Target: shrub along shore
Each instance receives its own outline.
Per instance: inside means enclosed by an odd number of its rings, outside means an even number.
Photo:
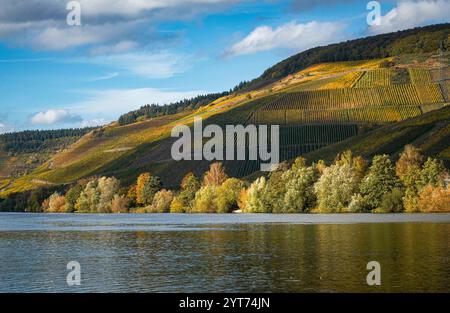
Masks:
[[[201,179],[190,173],[186,174],[178,191],[163,189],[159,178],[149,173],[142,173],[137,179],[136,184],[121,188],[119,180],[113,177],[103,177],[79,180],[64,193],[55,192],[40,202],[38,191],[32,193],[27,202],[27,206],[35,209],[26,211],[57,213],[229,213],[233,212],[254,213],[344,213],[371,212],[376,213],[411,212],[450,212],[450,186],[445,186],[445,178],[449,176],[441,161],[431,158],[425,159],[419,149],[407,144],[395,165],[387,155],[376,155],[370,162],[359,156],[354,156],[350,150],[338,155],[333,163],[328,165],[323,160],[308,166],[304,158],[298,157],[292,164],[280,163],[274,171],[251,182],[236,178],[229,178],[221,163],[213,163]]]

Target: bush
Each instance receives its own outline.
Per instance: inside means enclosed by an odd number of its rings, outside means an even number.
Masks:
[[[393,213],[402,212],[403,210],[403,194],[402,190],[398,188],[394,188],[391,192],[388,193],[383,195],[380,207],[381,211],[387,213]]]
[[[170,206],[170,213],[184,213],[186,212],[185,207],[183,204],[183,201],[179,198],[181,197],[177,196],[173,198],[173,199]]]
[[[48,200],[48,207],[47,212],[52,213],[61,213],[65,211],[65,197],[56,192],[50,196]]]
[[[216,202],[217,209],[217,213],[230,213],[234,210],[238,208],[238,201],[240,196],[241,190],[245,188],[245,183],[237,178],[229,178],[218,188],[217,193]]]
[[[153,199],[153,200],[150,211],[154,213],[166,213],[170,212],[170,207],[173,200],[173,195],[172,191],[169,191],[165,189],[162,189],[156,193]]]
[[[351,197],[351,200],[347,209],[346,212],[351,213],[359,213],[366,212],[368,211],[368,207],[366,202],[364,198],[361,194],[356,194]]]
[[[115,194],[111,202],[111,212],[114,213],[128,213],[129,209],[128,211],[129,200],[126,197]]]
[[[217,199],[216,201],[218,187],[216,186],[207,185],[202,187],[195,195],[194,204],[191,213],[213,213],[217,212]]]

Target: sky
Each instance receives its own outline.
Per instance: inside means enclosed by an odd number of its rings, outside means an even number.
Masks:
[[[380,15],[375,24],[367,22],[367,15],[377,10],[376,3],[358,0],[156,0],[0,0],[0,133],[32,129],[51,129],[102,125],[116,119],[122,114],[150,103],[163,104],[205,93],[226,91],[242,81],[257,78],[265,69],[290,56],[313,47],[361,37],[450,21],[450,0],[379,0]]]

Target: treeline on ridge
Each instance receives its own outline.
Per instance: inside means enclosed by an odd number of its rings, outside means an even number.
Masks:
[[[219,93],[213,93],[204,95],[200,95],[189,99],[184,99],[180,101],[168,104],[161,105],[155,104],[149,104],[145,105],[134,111],[132,111],[122,115],[118,120],[118,121],[121,126],[131,124],[143,119],[156,117],[166,115],[175,114],[181,112],[190,110],[194,110],[206,105],[214,101],[219,98],[226,96],[233,92],[236,92],[246,84],[245,82],[242,82],[232,90]]]
[[[41,151],[45,149],[57,148],[65,144],[69,143],[91,131],[96,128],[90,127],[84,128],[76,128],[52,130],[29,130],[18,132],[8,133],[0,135],[0,149],[9,153],[29,153]]]

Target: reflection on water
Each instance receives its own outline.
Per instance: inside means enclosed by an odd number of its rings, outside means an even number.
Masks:
[[[1,224],[22,225],[15,230],[0,228],[0,292],[60,292],[104,292],[108,291],[125,292],[294,292],[417,291],[450,291],[449,243],[450,227],[449,222],[431,223],[397,223],[301,224],[269,223],[247,223],[239,216],[240,222],[206,223],[201,222],[202,216],[193,216],[186,220],[170,223],[163,229],[164,223],[158,216],[156,223],[160,228],[141,230],[144,224],[133,216],[124,215],[120,217],[108,218],[90,217],[120,230],[99,230],[73,229],[70,220],[81,217],[65,216],[66,224],[58,217],[45,217],[47,221],[55,218],[52,230],[36,230],[32,221],[41,219],[41,215],[27,217],[28,224],[24,223],[24,216],[10,215],[0,215]],[[82,285],[77,287],[67,287],[66,282],[66,265],[71,259],[81,263]],[[366,264],[373,259],[381,263],[382,285],[378,287],[366,286]],[[126,228],[120,228],[120,220],[125,221]],[[83,222],[86,228],[94,226]],[[209,216],[217,220],[220,216]]]

